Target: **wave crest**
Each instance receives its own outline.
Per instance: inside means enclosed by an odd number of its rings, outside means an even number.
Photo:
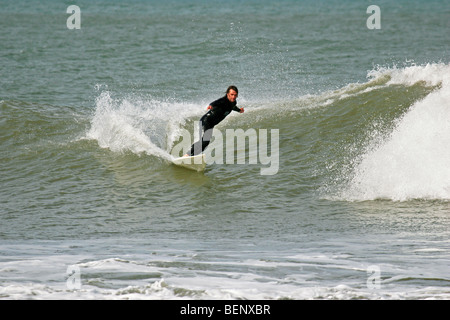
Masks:
[[[411,85],[420,82],[439,87],[424,98],[412,104],[408,111],[397,121],[393,131],[387,138],[377,138],[372,141],[366,151],[359,159],[347,186],[340,196],[346,200],[358,200],[388,199],[400,201],[412,199],[433,199],[450,200],[450,66],[442,64],[431,64],[424,66],[414,66],[401,69],[389,69],[372,72],[371,76],[379,77],[387,74],[391,77],[387,85]]]

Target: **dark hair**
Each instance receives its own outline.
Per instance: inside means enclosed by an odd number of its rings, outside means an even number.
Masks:
[[[238,95],[238,90],[236,86],[231,85],[231,86],[228,87],[226,93],[228,94],[230,90],[234,90]]]

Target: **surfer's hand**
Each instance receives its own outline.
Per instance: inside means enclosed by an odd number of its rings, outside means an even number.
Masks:
[[[240,113],[244,113],[244,108],[240,108]]]
[[[207,108],[207,110],[212,110],[212,106],[210,104]]]

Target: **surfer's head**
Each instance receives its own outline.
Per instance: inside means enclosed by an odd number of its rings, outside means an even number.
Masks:
[[[227,97],[230,102],[235,102],[237,97],[238,97],[238,90],[236,86],[230,86],[227,88],[226,95]]]

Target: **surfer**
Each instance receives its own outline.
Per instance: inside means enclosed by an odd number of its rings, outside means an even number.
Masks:
[[[226,95],[219,99],[211,103],[207,108],[208,112],[200,118],[200,122],[201,128],[202,126],[203,135],[200,140],[194,143],[191,147],[190,151],[184,155],[185,157],[190,156],[194,156],[203,152],[205,148],[209,145],[211,139],[214,126],[221,122],[231,111],[234,111],[242,113],[244,112],[244,108],[239,108],[235,105],[237,105],[238,90],[236,86],[229,86],[226,91]]]

